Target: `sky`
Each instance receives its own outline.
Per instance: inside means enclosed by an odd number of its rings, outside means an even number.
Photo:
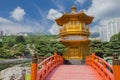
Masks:
[[[55,22],[54,20],[57,18],[61,17],[64,12],[70,13],[70,9],[74,4],[76,7],[78,12],[80,12],[80,10],[84,10],[84,12],[88,15],[94,16],[95,17],[91,25],[90,24],[91,30],[91,32],[97,32],[100,26],[105,24],[106,23],[111,19],[115,17],[120,17],[120,4],[119,6],[120,0],[0,0],[0,29],[4,31],[13,33],[24,32],[42,33],[51,34],[58,34],[59,27],[58,26]]]

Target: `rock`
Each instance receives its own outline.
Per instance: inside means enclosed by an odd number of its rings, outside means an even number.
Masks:
[[[17,66],[9,68],[8,68],[4,70],[3,69],[0,73],[0,80],[23,80],[24,76],[25,73],[28,72],[29,72],[30,68],[16,67]]]

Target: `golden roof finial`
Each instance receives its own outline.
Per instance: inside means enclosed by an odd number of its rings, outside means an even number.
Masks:
[[[84,10],[81,10],[80,13],[84,13]]]
[[[64,14],[67,14],[65,11]]]
[[[71,8],[71,13],[75,13],[76,11],[76,7],[73,5]]]

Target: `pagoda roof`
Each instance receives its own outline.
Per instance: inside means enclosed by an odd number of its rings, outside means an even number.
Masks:
[[[69,13],[65,13],[59,18],[55,19],[55,20],[59,26],[63,26],[63,24],[68,22],[69,21],[81,21],[85,23],[86,24],[90,24],[94,18],[93,16],[89,16],[85,14],[83,10],[79,12],[75,12],[75,9],[74,12],[72,10],[71,13],[67,14]],[[73,9],[71,8],[77,9],[75,7],[70,8]]]

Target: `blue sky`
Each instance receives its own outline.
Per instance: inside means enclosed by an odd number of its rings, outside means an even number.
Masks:
[[[98,31],[99,26],[103,25],[104,23],[109,21],[110,18],[119,17],[120,15],[120,5],[119,7],[120,0],[83,0],[0,0],[0,29],[6,32],[16,33],[19,32],[38,32],[50,34],[57,34],[58,32],[58,27],[55,22],[54,19],[59,17],[65,12],[69,13],[70,11],[71,6],[75,5],[77,9],[78,13],[82,8],[86,14],[94,16],[95,18],[92,24],[91,25],[91,31]]]

